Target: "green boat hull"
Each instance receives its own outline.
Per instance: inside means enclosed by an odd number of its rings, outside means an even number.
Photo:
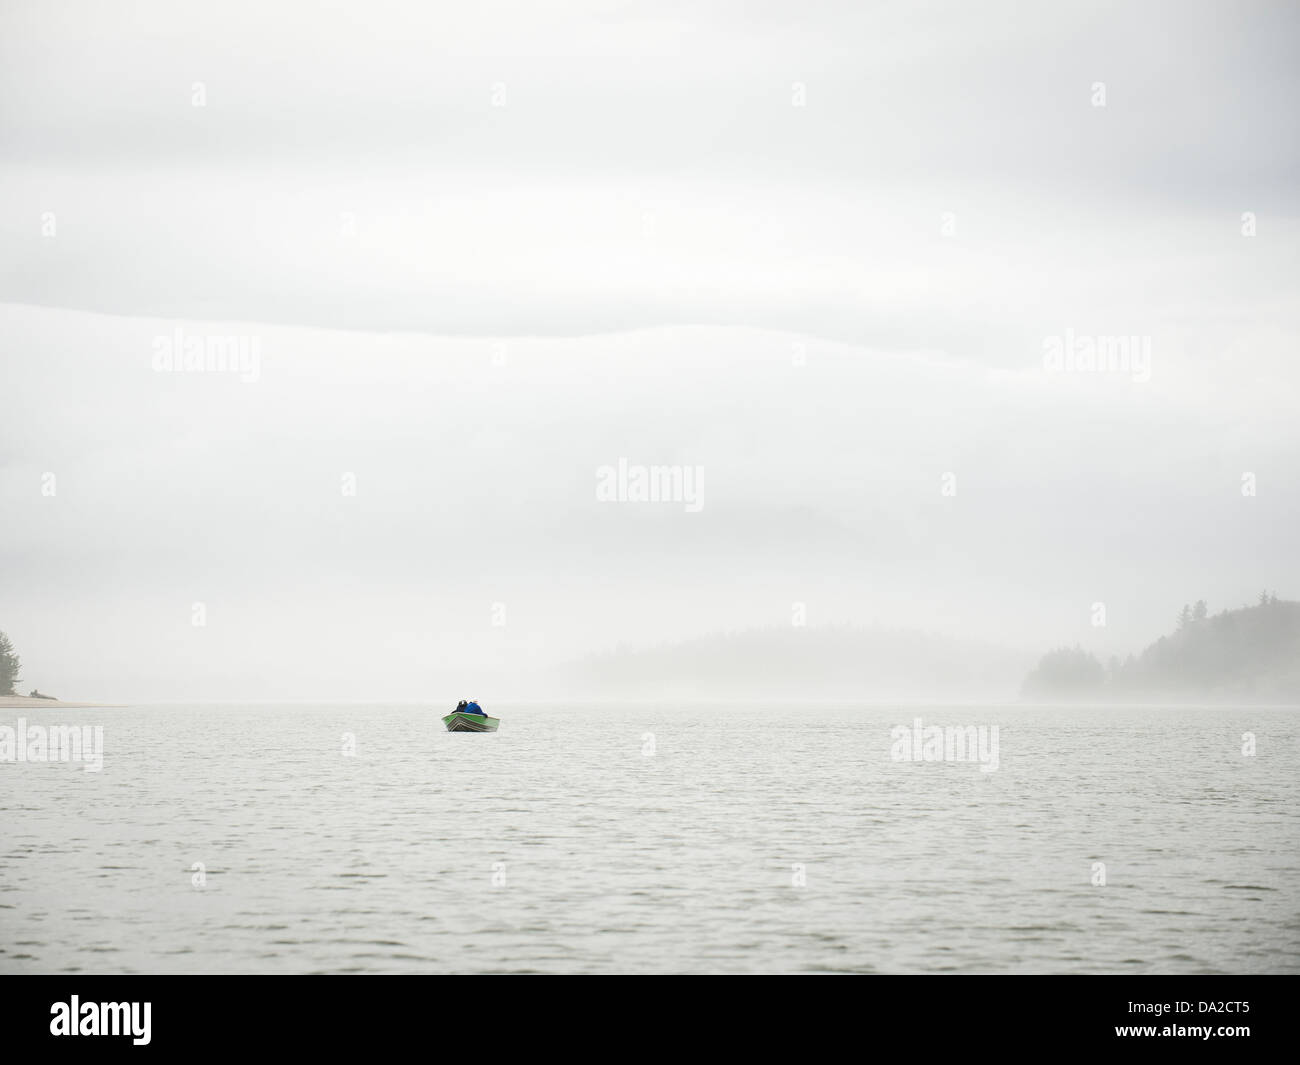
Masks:
[[[496,732],[499,724],[499,719],[461,712],[453,712],[442,719],[448,732]]]

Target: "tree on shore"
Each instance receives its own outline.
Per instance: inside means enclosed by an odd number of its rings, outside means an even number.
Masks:
[[[6,634],[0,631],[0,695],[15,695],[15,684],[19,678],[20,660]]]

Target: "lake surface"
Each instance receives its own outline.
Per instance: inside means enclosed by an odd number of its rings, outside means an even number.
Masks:
[[[72,763],[0,762],[0,972],[1300,972],[1300,711],[1281,709],[951,707],[557,706],[488,704],[503,722],[496,735],[446,734],[436,711],[412,706],[154,706],[123,709],[0,711],[0,723],[104,725],[103,771]],[[974,762],[894,761],[892,727],[998,725],[999,768],[986,773]],[[1244,732],[1255,734],[1256,755],[1242,755]]]

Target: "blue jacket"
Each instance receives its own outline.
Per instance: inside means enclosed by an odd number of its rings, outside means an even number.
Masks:
[[[475,702],[469,702],[465,708],[464,712],[481,715],[482,716],[487,716],[480,706]]]

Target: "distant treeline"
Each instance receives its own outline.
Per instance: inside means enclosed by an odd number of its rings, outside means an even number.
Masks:
[[[963,699],[1005,697],[1032,662],[1032,656],[985,644],[903,629],[845,626],[806,627],[778,626],[705,636],[679,643],[637,650],[624,647],[582,660],[564,679],[566,690],[583,695],[690,697],[872,698],[909,697],[959,698]]]
[[[1279,600],[1276,595],[1262,594],[1258,604],[1211,615],[1204,600],[1183,606],[1175,631],[1151,644],[1137,657],[1130,655],[1122,661],[1113,655],[1106,664],[1081,648],[1059,648],[1047,653],[1024,681],[1022,691],[1025,697],[1055,699],[1174,697],[1201,699],[1239,698],[1284,702],[1300,702],[1300,602]]]

